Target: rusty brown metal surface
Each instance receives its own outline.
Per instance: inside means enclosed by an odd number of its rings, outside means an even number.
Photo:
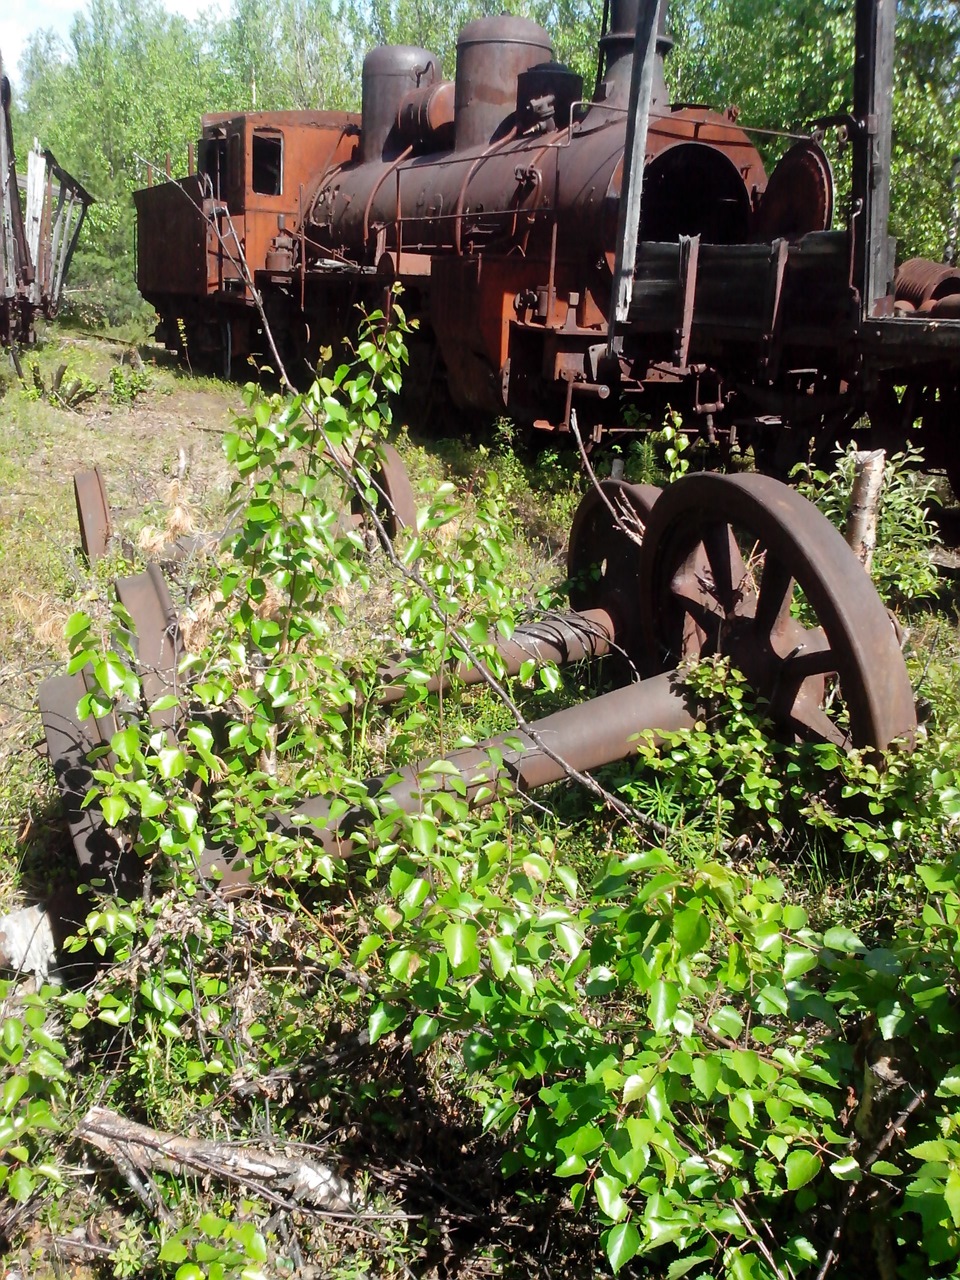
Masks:
[[[494,634],[486,642],[494,648],[508,676],[516,676],[527,661],[561,666],[605,656],[613,651],[626,658],[634,673],[641,660],[639,553],[648,516],[662,490],[652,485],[634,485],[622,480],[606,479],[591,487],[574,514],[568,544],[567,564],[572,612],[554,612],[516,627],[509,640]],[[475,685],[493,674],[488,667],[461,662],[448,671],[430,678],[423,687],[430,693],[459,684]],[[402,699],[405,688],[399,683],[404,669],[400,663],[382,668],[377,703],[388,704]]]
[[[379,465],[371,474],[372,487],[377,494],[377,510],[389,537],[394,540],[402,529],[416,529],[416,501],[407,470],[395,447],[385,442],[378,446]],[[362,519],[366,507],[358,494],[351,500],[351,514],[358,519]]]
[[[380,47],[369,52],[364,59],[362,74],[362,114],[360,159],[366,162],[392,157],[403,149],[404,143],[399,136],[398,119],[404,102],[418,91],[427,91],[443,79],[437,56],[424,49],[413,46],[401,45]]]
[[[66,274],[88,206],[93,202],[88,192],[58,165],[52,154],[36,145],[29,153],[26,179],[22,184],[16,170],[11,113],[11,89],[0,58],[0,346],[15,348],[34,340],[34,318],[40,313],[52,319],[59,309]],[[20,186],[24,186],[26,210],[21,203]]]
[[[133,193],[137,213],[138,289],[160,314],[159,339],[191,360],[212,360],[223,373],[252,352],[267,350],[258,332],[260,321],[251,289],[254,274],[276,260],[278,238],[284,246],[301,231],[303,191],[311,189],[318,173],[330,171],[354,156],[360,137],[360,114],[333,112],[257,112],[204,116],[197,174],[171,182],[162,181]],[[298,332],[302,322],[287,279],[283,309],[273,309],[273,324],[282,347],[288,332]],[[260,144],[278,149],[255,166]]]
[[[531,20],[505,15],[481,18],[468,23],[460,32],[457,44],[455,127],[455,150],[462,151],[489,145],[516,107],[518,76],[529,68],[552,60],[553,48],[548,33]]]
[[[104,480],[99,466],[95,466],[92,470],[78,471],[74,474],[74,492],[82,549],[91,567],[106,553],[112,533],[109,505]]]
[[[516,676],[525,663],[532,660],[538,667],[550,664],[562,666],[607,655],[618,643],[616,621],[604,608],[567,613],[556,612],[517,626],[508,642],[497,634],[487,640],[501,659],[506,676]],[[421,686],[428,694],[459,685],[475,685],[496,674],[488,667],[461,661],[447,672],[432,677]],[[383,683],[374,700],[379,704],[386,705],[402,700],[407,687],[399,683],[406,669],[401,662],[381,667],[377,675]]]
[[[410,146],[419,150],[437,150],[449,148],[453,143],[455,100],[455,86],[453,81],[439,81],[424,87],[419,87],[408,92],[401,101],[397,114],[396,126],[399,144],[404,147]]]
[[[894,289],[887,220],[893,63],[892,6],[883,0],[856,0],[855,110],[815,122],[811,137],[785,136],[771,179],[737,110],[668,104],[661,65],[671,43],[661,20],[643,72],[651,92],[636,254],[628,253],[617,294],[620,323],[611,321],[611,275],[625,237],[619,226],[629,92],[637,57],[637,23],[648,10],[637,0],[610,0],[595,92],[573,110],[576,76],[550,60],[550,38],[541,28],[509,15],[470,23],[461,33],[456,81],[443,81],[428,50],[382,48],[369,54],[362,118],[316,113],[206,117],[197,178],[138,193],[141,288],[162,315],[158,335],[182,353],[216,359],[222,372],[267,346],[238,255],[241,245],[284,356],[303,375],[323,344],[336,344],[350,327],[355,303],[379,308],[393,279],[405,284],[431,389],[415,403],[441,403],[566,434],[576,413],[586,441],[627,430],[627,407],[654,425],[669,406],[722,455],[748,448],[785,473],[793,443],[814,435],[821,444],[851,437],[864,413],[900,387],[943,399],[960,380],[960,306],[950,301],[960,276],[935,264],[906,262]],[[833,178],[820,139],[832,128],[852,147],[855,215],[832,231]],[[257,132],[282,136],[297,199],[257,192],[254,155]],[[927,413],[928,457],[950,452],[947,428]],[[189,193],[201,216],[174,207]]]
[[[662,490],[652,485],[633,485],[621,480],[607,479],[589,490],[575,511],[568,544],[567,572],[570,583],[570,604],[577,611],[601,608],[609,612],[613,620],[612,639],[631,661],[638,662],[640,641],[639,614],[642,607],[639,591],[639,566],[640,550],[648,518]]]
[[[802,495],[769,477],[753,474],[730,476],[702,473],[684,477],[662,496],[651,513],[641,561],[642,623],[652,671],[669,669],[685,658],[715,653],[728,655],[767,702],[775,721],[805,738],[883,750],[899,739],[911,743],[918,728],[912,690],[896,636],[871,580],[838,531]],[[797,589],[813,613],[813,626],[800,623],[790,612]],[[840,695],[824,704],[824,687]],[[704,551],[710,568],[704,573],[701,558]]]
[[[31,331],[31,317],[28,305],[29,290],[34,280],[34,269],[29,254],[18,187],[11,116],[11,89],[0,59],[0,346],[11,346],[28,338]]]
[[[694,474],[665,492],[613,482],[584,507],[571,560],[600,570],[580,583],[586,598],[624,596],[647,648],[648,678],[444,757],[442,770],[430,759],[367,785],[370,795],[386,808],[415,813],[432,791],[453,786],[473,804],[481,804],[505,787],[529,790],[630,756],[641,733],[656,739],[692,725],[700,712],[675,665],[713,652],[731,657],[785,732],[843,747],[911,745],[917,728],[912,692],[894,630],[867,574],[841,536],[809,501],[775,480],[757,475]],[[39,695],[45,730],[79,858],[99,874],[133,876],[123,862],[128,853],[81,803],[91,781],[88,753],[97,744],[109,744],[115,724],[78,722],[75,707],[85,688],[81,676],[46,681]],[[133,618],[145,704],[175,687],[179,636],[174,608],[161,572],[155,567],[117,583],[118,594]],[[549,617],[518,631],[502,652],[513,670],[529,658],[562,661],[608,651],[619,626],[610,612],[598,607],[590,612]],[[327,850],[346,856],[356,828],[369,822],[370,810],[358,808],[330,822],[328,800],[309,800],[278,822],[281,831],[303,826]],[[620,560],[590,564],[604,549],[603,527],[610,529],[613,547],[621,536],[615,503],[645,524],[638,560],[632,537],[619,547]],[[247,869],[230,865],[227,851],[208,850],[201,861],[200,874],[223,874],[228,891],[239,891],[248,881]],[[802,591],[808,614],[802,622],[791,611],[796,586]],[[170,729],[174,721],[162,710],[153,714],[153,724]],[[455,674],[469,683],[483,672],[464,670]],[[396,691],[388,685],[382,701],[389,702]]]
[[[182,653],[178,615],[162,572],[157,564],[151,563],[143,573],[116,580],[115,585],[119,600],[130,615],[134,628],[134,640],[145,706],[149,710],[158,700],[178,693],[178,666]],[[151,720],[157,728],[171,729],[176,725],[177,710],[176,706],[149,712]]]
[[[49,757],[61,797],[62,806],[72,842],[82,870],[93,879],[103,880],[107,892],[128,898],[137,891],[137,861],[108,828],[99,807],[84,803],[93,784],[92,767],[88,758],[91,751],[109,746],[112,735],[118,727],[112,719],[99,721],[91,717],[80,720],[77,714],[78,702],[89,691],[83,673],[70,676],[53,677],[41,683],[37,696]]]
[[[94,200],[81,184],[61,167],[51,151],[42,148],[36,140],[27,160],[25,230],[28,247],[35,274],[30,293],[30,302],[48,318],[54,318],[60,310],[66,278],[88,209]]]
[[[505,786],[529,790],[565,778],[571,768],[588,772],[635,752],[637,734],[648,726],[655,742],[663,735],[694,726],[695,710],[674,674],[666,674],[611,692],[533,723],[530,733],[515,730],[442,757],[444,769],[451,764],[456,771],[454,784],[448,771],[431,772],[436,760],[427,760],[399,771],[400,779],[383,788],[378,778],[367,783],[371,796],[387,810],[392,808],[408,813],[417,813],[430,793],[450,789],[474,804],[482,804]],[[352,851],[351,834],[369,822],[369,810],[354,809],[333,823],[328,819],[329,802],[319,798],[300,805],[292,818],[283,819],[279,825],[289,833],[306,821],[310,835],[329,853],[347,857]]]
[[[774,168],[761,200],[754,233],[757,238],[771,240],[781,237],[796,241],[805,235],[828,230],[832,223],[834,187],[832,171],[828,158],[819,144],[812,140],[804,140],[791,147]]]
[[[895,278],[895,300],[909,302],[915,309],[919,309],[927,302],[944,298],[960,293],[960,270],[950,265],[920,258],[908,259],[898,268]]]

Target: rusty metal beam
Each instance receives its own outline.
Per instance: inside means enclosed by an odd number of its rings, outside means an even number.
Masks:
[[[485,803],[504,787],[528,791],[566,778],[570,769],[586,773],[632,754],[640,734],[647,730],[657,743],[667,734],[694,727],[696,710],[675,671],[633,684],[554,714],[532,724],[529,731],[513,730],[443,757],[444,770],[437,770],[438,760],[426,760],[391,775],[392,781],[385,787],[382,779],[372,779],[366,786],[383,813],[393,810],[409,814],[419,813],[430,796],[445,791],[465,799],[473,806]],[[358,806],[331,823],[328,800],[320,798],[305,802],[293,815],[279,820],[278,827],[289,835],[302,825],[327,853],[347,857],[353,850],[352,834],[371,821],[370,809]]]

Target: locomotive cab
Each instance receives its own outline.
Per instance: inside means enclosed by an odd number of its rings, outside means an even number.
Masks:
[[[303,215],[303,192],[318,172],[352,159],[358,146],[360,118],[357,114],[333,112],[255,112],[204,116],[195,173],[135,192],[138,234],[138,287],[159,313],[158,337],[192,360],[212,360],[222,373],[229,373],[235,362],[263,349],[260,318],[251,286],[257,271],[290,267],[294,237],[299,233]],[[289,330],[294,321],[276,309],[281,329]]]

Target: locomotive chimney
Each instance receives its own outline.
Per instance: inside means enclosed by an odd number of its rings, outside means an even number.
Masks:
[[[629,97],[636,28],[640,0],[610,0],[610,17],[608,30],[600,40],[604,71],[596,101],[626,107]],[[663,74],[663,60],[674,44],[666,29],[666,0],[662,1],[660,9],[656,48],[656,61],[651,106],[655,110],[667,106],[667,94]]]

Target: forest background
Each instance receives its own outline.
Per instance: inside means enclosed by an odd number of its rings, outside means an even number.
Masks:
[[[457,32],[471,18],[506,10],[541,22],[553,36],[557,57],[582,72],[588,91],[593,83],[602,5],[599,0],[252,0],[234,0],[230,17],[188,19],[166,13],[157,0],[90,0],[76,15],[67,46],[51,32],[39,32],[29,43],[20,64],[13,131],[22,152],[37,136],[96,197],[72,272],[72,307],[82,321],[116,326],[146,315],[135,289],[133,190],[146,184],[149,163],[162,169],[169,151],[175,177],[186,172],[188,141],[197,137],[204,112],[288,109],[359,109],[362,56],[379,43],[412,43],[437,52],[447,76],[453,76]],[[670,0],[669,25],[676,44],[666,66],[671,101],[740,106],[742,123],[757,128],[803,131],[815,118],[848,109],[852,98],[853,3],[843,0]],[[960,6],[939,0],[901,0],[898,9],[892,232],[898,238],[900,259],[920,254],[939,259],[957,221],[956,178],[960,115]],[[777,158],[779,138],[760,146],[769,160]],[[841,156],[839,191],[844,191]]]

